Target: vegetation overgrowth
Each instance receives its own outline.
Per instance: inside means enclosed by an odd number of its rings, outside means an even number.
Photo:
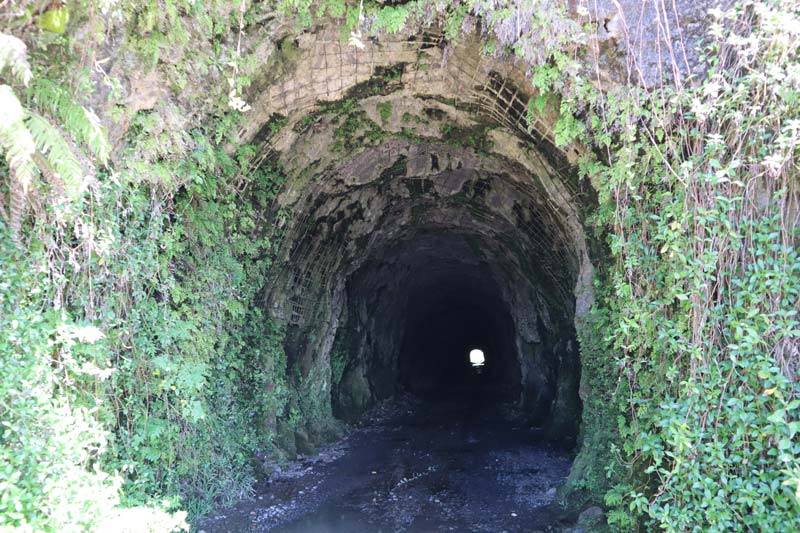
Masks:
[[[282,328],[266,319],[259,304],[279,230],[270,206],[284,178],[277,165],[254,166],[255,146],[231,147],[238,119],[248,108],[241,95],[254,70],[241,39],[266,9],[256,2],[85,0],[65,3],[11,1],[0,14],[0,144],[5,159],[0,165],[0,530],[41,531],[102,530],[104,522],[132,509],[152,531],[185,528],[183,509],[193,516],[249,494],[259,458],[273,457],[280,424],[297,424],[305,394],[287,377]],[[608,527],[617,530],[800,530],[800,321],[800,259],[797,252],[800,114],[800,2],[749,0],[715,13],[701,51],[702,71],[690,75],[676,57],[662,85],[646,86],[632,62],[627,82],[608,87],[596,79],[587,29],[556,2],[413,1],[391,6],[335,0],[281,0],[273,6],[302,28],[321,18],[339,19],[355,47],[365,35],[438,24],[451,41],[480,26],[487,52],[526,62],[539,96],[530,102],[530,116],[556,108],[555,142],[585,146],[579,169],[599,195],[589,223],[598,241],[595,306],[579,331],[585,388],[583,443],[566,490],[572,501],[596,501],[608,509]],[[108,50],[160,69],[172,91],[181,91],[192,76],[208,76],[219,88],[194,97],[198,115],[187,123],[170,104],[132,111],[120,100],[118,80],[103,73]],[[98,117],[100,111],[130,125],[124,138],[109,140]],[[384,105],[379,117],[389,121],[393,109]]]

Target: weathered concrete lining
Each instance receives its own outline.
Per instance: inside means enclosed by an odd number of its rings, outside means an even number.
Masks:
[[[494,292],[502,306],[493,310],[510,316],[510,367],[503,371],[534,418],[561,434],[575,434],[579,418],[578,382],[580,374],[574,324],[591,306],[591,270],[580,212],[580,188],[573,166],[579,148],[556,149],[550,140],[553,117],[544,115],[529,129],[523,117],[534,91],[522,89],[525,74],[502,62],[482,57],[475,43],[453,47],[445,62],[440,37],[429,36],[372,44],[366,52],[353,53],[322,35],[299,39],[295,69],[287,72],[285,80],[273,80],[254,104],[255,113],[240,134],[264,139],[264,157],[276,157],[289,177],[277,199],[275,209],[292,214],[283,221],[284,242],[273,272],[267,305],[273,316],[290,324],[286,350],[299,376],[323,376],[335,413],[348,418],[403,386],[403,350],[407,313],[425,312],[407,296],[433,286],[424,271],[439,268],[438,286],[448,290],[448,276],[458,278],[472,270],[472,290]],[[273,136],[270,125],[279,116],[287,123]]]

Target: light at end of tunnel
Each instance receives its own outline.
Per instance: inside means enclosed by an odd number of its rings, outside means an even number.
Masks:
[[[472,349],[469,354],[469,359],[472,366],[476,368],[482,367],[485,363],[485,359],[484,352],[478,349]]]

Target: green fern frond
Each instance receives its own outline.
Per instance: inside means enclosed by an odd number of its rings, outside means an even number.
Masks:
[[[19,183],[26,193],[36,174],[36,166],[33,159],[36,149],[36,145],[32,136],[25,123],[26,112],[11,87],[7,85],[0,85],[0,146],[5,155],[9,168],[15,181]]]
[[[17,97],[12,88],[7,85],[0,85],[0,152],[4,152],[8,167],[10,179],[8,185],[9,192],[8,209],[3,209],[3,214],[6,218],[13,242],[18,242],[23,214],[27,206],[26,199],[28,191],[36,175],[36,167],[34,160],[36,149],[34,140],[25,123],[26,112]]]
[[[87,126],[82,135],[82,141],[92,152],[102,164],[106,164],[110,155],[111,147],[107,136],[98,116],[90,109],[80,106],[84,114]]]
[[[61,125],[70,136],[85,146],[103,164],[107,163],[111,148],[107,137],[98,117],[94,112],[75,102],[71,93],[63,87],[44,79],[36,79],[32,87],[32,93],[36,105],[53,117],[60,119]]]
[[[74,200],[78,199],[83,192],[86,182],[83,170],[75,154],[66,141],[60,131],[44,118],[36,114],[31,114],[26,122],[38,149],[44,156],[47,162],[60,180],[69,199]]]
[[[31,69],[27,61],[27,49],[25,44],[19,39],[8,34],[0,33],[0,76],[8,67],[13,75],[13,80],[22,85],[27,86],[32,77]]]

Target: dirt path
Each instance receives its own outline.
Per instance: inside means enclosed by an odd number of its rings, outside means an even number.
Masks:
[[[293,463],[260,489],[255,499],[207,519],[199,528],[207,533],[272,531],[313,533],[334,532],[477,531],[485,532],[553,530],[556,520],[552,505],[556,488],[567,475],[570,464],[568,453],[539,441],[535,431],[519,421],[508,406],[480,403],[480,397],[465,397],[461,401],[427,402],[406,398],[390,402],[373,411],[361,427],[317,456]]]

